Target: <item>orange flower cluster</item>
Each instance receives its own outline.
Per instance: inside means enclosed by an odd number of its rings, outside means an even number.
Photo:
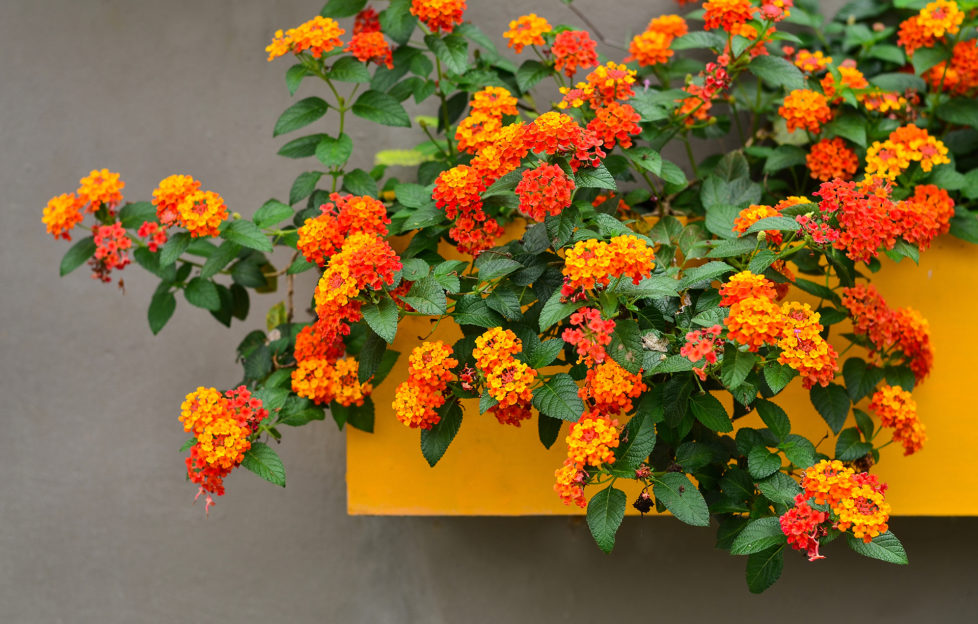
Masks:
[[[515,188],[515,192],[519,199],[519,209],[522,214],[535,221],[542,222],[546,216],[557,216],[566,208],[571,205],[573,192],[576,188],[574,180],[569,176],[557,165],[541,164],[535,168],[524,171],[520,181]]]
[[[916,402],[912,398],[910,392],[906,391],[899,387],[885,385],[872,395],[869,409],[880,418],[881,426],[895,429],[892,438],[900,443],[904,449],[904,455],[910,455],[921,450],[926,439],[925,427],[918,419]]]
[[[494,245],[496,239],[503,231],[496,220],[488,217],[482,209],[481,193],[486,189],[483,178],[475,168],[465,165],[458,165],[441,173],[436,180],[433,195],[437,207],[444,209],[448,218],[456,221],[449,233],[458,250],[475,256]]]
[[[610,319],[604,320],[601,316],[601,312],[595,308],[586,307],[578,310],[571,315],[570,322],[573,327],[565,329],[561,336],[564,341],[575,346],[578,354],[578,362],[584,362],[588,367],[604,362],[607,356],[605,348],[611,342],[611,335],[615,327],[615,321]]]
[[[787,542],[796,550],[806,551],[809,561],[813,561],[826,558],[819,554],[819,538],[825,535],[827,531],[823,525],[828,519],[828,513],[814,509],[809,504],[804,494],[799,494],[794,498],[795,505],[786,511],[779,519],[780,527],[787,538]]]
[[[730,32],[735,26],[746,23],[752,19],[757,9],[751,5],[750,0],[709,0],[702,5],[705,12],[703,17],[705,22],[704,30],[722,29]]]
[[[820,130],[822,125],[830,121],[832,117],[832,112],[824,95],[815,91],[804,89],[797,89],[790,92],[784,99],[783,105],[778,110],[778,114],[786,120],[788,130],[804,129],[817,134]]]
[[[475,93],[470,103],[470,115],[459,123],[455,136],[459,149],[474,154],[494,144],[502,138],[503,127],[502,122],[504,115],[518,115],[517,100],[505,87],[489,86]]]
[[[851,59],[847,59],[840,64],[838,68],[839,75],[838,79],[831,73],[824,76],[820,83],[824,94],[832,104],[837,104],[842,102],[843,98],[841,94],[842,89],[846,88],[859,91],[868,88],[869,84],[862,72],[857,69],[855,62]]]
[[[541,115],[523,129],[523,137],[524,145],[529,151],[551,155],[569,156],[572,169],[576,171],[582,166],[597,166],[606,154],[601,148],[602,140],[590,130],[583,128],[570,116],[556,111],[550,111]]]
[[[747,271],[742,271],[732,276],[719,290],[721,297],[720,306],[729,307],[748,298],[776,299],[777,294],[772,282],[763,276]]]
[[[223,199],[219,194],[211,191],[194,191],[183,197],[177,206],[178,222],[194,237],[217,236],[220,232],[219,227],[229,214]]]
[[[530,387],[537,377],[538,372],[513,356],[522,351],[522,343],[511,330],[496,327],[488,330],[476,339],[476,346],[473,352],[477,370],[484,376],[487,394],[499,404],[488,410],[503,424],[520,425],[521,421],[529,418],[531,414],[529,405],[532,399],[532,391]]]
[[[83,220],[81,210],[83,205],[76,194],[64,194],[51,198],[43,210],[42,223],[46,226],[47,232],[53,235],[55,239],[71,240],[70,231]]]
[[[885,500],[886,484],[880,484],[875,476],[864,473],[857,473],[837,460],[824,460],[805,470],[802,485],[806,499],[814,499],[817,504],[829,504],[836,521],[837,528],[844,531],[850,529],[854,536],[867,543],[880,534],[886,532],[891,507]]]
[[[552,27],[546,19],[532,13],[520,17],[516,20],[510,21],[508,30],[503,33],[503,37],[508,40],[508,47],[513,48],[517,54],[521,53],[525,46],[544,45],[543,35],[552,31]]]
[[[733,231],[742,234],[746,232],[752,225],[765,218],[780,216],[780,211],[770,206],[764,205],[751,205],[740,211],[734,221]],[[780,245],[783,239],[782,233],[778,230],[766,230],[765,235],[766,239],[775,245]]]
[[[899,29],[898,44],[904,47],[908,56],[912,57],[915,51],[920,48],[931,47],[939,40],[943,39],[945,35],[954,35],[958,33],[964,18],[964,14],[953,0],[937,0],[928,4],[916,15],[902,22]]]
[[[628,148],[632,146],[632,136],[641,133],[641,128],[638,124],[641,118],[631,105],[614,102],[595,109],[596,117],[588,123],[587,129],[604,142],[604,147],[610,150],[614,148],[617,142],[623,148]]]
[[[929,184],[915,186],[913,195],[897,204],[898,215],[895,220],[903,226],[901,234],[903,238],[912,244],[917,245],[921,251],[925,251],[937,236],[949,231],[951,218],[955,215],[955,203],[946,190]]]
[[[430,429],[441,420],[437,411],[445,402],[444,392],[452,376],[451,369],[458,365],[458,361],[451,357],[452,349],[441,341],[425,342],[413,349],[409,361],[408,379],[397,387],[392,407],[398,420],[408,427],[415,428]]]
[[[116,222],[111,225],[95,225],[92,230],[96,247],[94,256],[89,262],[93,270],[92,277],[106,283],[111,281],[110,274],[112,270],[121,270],[131,262],[128,251],[132,246],[132,241],[126,233],[120,222]]]
[[[933,89],[939,89],[963,96],[973,95],[978,86],[978,40],[972,39],[955,43],[949,65],[947,61],[942,61],[927,71],[923,76]]]
[[[244,385],[223,394],[215,389],[199,387],[196,391],[188,394],[181,406],[180,420],[183,424],[184,430],[194,435],[195,442],[186,461],[189,479],[199,486],[198,496],[206,494],[206,511],[214,504],[211,494],[224,495],[223,479],[244,459],[244,453],[251,448],[251,438],[268,414],[260,400],[252,396]]]
[[[751,296],[732,304],[728,315],[724,322],[728,330],[728,338],[741,344],[746,345],[751,352],[757,352],[761,346],[778,343],[784,331],[784,321],[781,310],[772,298]]]
[[[812,178],[825,182],[836,178],[846,181],[851,180],[858,169],[859,163],[856,153],[847,147],[843,138],[836,137],[831,139],[823,139],[812,145],[809,153],[806,157],[806,164],[809,169]]]
[[[328,53],[334,49],[342,46],[342,41],[338,38],[346,32],[334,19],[317,16],[315,18],[287,31],[277,30],[272,41],[264,50],[269,53],[268,62],[291,52],[297,56],[308,50],[314,58],[321,58],[324,53]]]
[[[851,260],[867,262],[878,255],[881,249],[892,249],[901,231],[901,226],[894,219],[897,213],[896,207],[890,198],[890,184],[883,179],[869,178],[862,183],[847,182],[837,179],[823,183],[815,195],[821,198],[819,205],[819,213],[811,217],[804,215],[795,218],[816,243],[833,245],[837,249],[844,250]]]
[[[299,396],[307,398],[320,405],[324,405],[334,401],[342,406],[363,405],[365,398],[372,392],[373,386],[368,382],[360,383],[358,378],[359,366],[354,358],[342,358],[335,361],[327,358],[310,358],[299,362],[291,377],[293,391]]]
[[[579,395],[582,400],[591,402],[592,410],[601,414],[626,413],[632,410],[633,404],[631,399],[639,397],[647,388],[642,379],[641,372],[632,374],[627,371],[616,362],[607,358],[604,362],[588,369],[586,378],[583,386],[579,391]]]
[[[677,15],[665,15],[652,19],[644,32],[634,37],[629,45],[629,54],[623,61],[628,62],[634,60],[638,62],[640,66],[649,66],[667,62],[674,54],[670,47],[674,39],[688,33],[688,27],[684,19]]]
[[[378,30],[361,32],[353,35],[345,50],[350,52],[353,56],[365,64],[373,62],[379,65],[383,65],[390,69],[394,68],[392,60],[392,51],[383,34]]]
[[[123,198],[121,191],[126,184],[120,180],[120,174],[104,169],[100,170],[92,170],[89,175],[81,179],[77,194],[82,206],[87,208],[88,212],[93,213],[103,206],[108,210],[110,214],[114,214],[115,209]]]
[[[579,290],[581,293],[601,287],[607,287],[613,278],[630,278],[634,284],[638,284],[643,278],[650,276],[654,266],[654,251],[644,240],[632,235],[619,235],[606,242],[593,239],[579,241],[566,252],[563,271],[564,281],[561,292],[565,296],[570,296]]]
[[[822,51],[811,52],[807,50],[803,49],[798,51],[794,59],[794,65],[807,74],[813,74],[820,73],[828,69],[832,62],[832,57],[825,56]]]
[[[596,50],[596,43],[586,31],[565,30],[557,34],[551,47],[551,53],[554,59],[555,68],[558,72],[562,72],[569,78],[573,78],[578,69],[588,69],[597,65],[598,61]]]
[[[782,351],[778,361],[782,364],[786,364],[800,373],[804,388],[809,389],[816,384],[826,387],[833,379],[838,369],[838,354],[832,346],[826,342],[821,333],[824,329],[820,322],[820,314],[811,310],[809,305],[796,302],[788,302],[782,305],[781,311],[784,321],[784,328],[782,336],[777,345]]]
[[[719,350],[723,347],[719,338],[722,328],[719,324],[705,329],[688,332],[685,337],[686,342],[680,350],[680,354],[695,364],[703,361],[703,367],[694,367],[693,371],[702,381],[706,380],[706,367],[717,363]]]
[[[573,462],[582,470],[585,466],[597,466],[614,461],[614,448],[618,447],[619,441],[618,421],[594,411],[585,411],[581,418],[571,425],[569,434],[565,440],[568,446],[568,459]]]
[[[519,167],[523,158],[528,154],[528,149],[523,140],[523,131],[525,127],[522,123],[518,122],[504,126],[492,136],[492,141],[482,147],[469,164],[483,177],[484,184],[491,184],[504,175]]]
[[[455,25],[461,23],[466,6],[466,0],[412,0],[410,14],[417,16],[431,32],[438,33],[443,30],[448,33],[452,32]]]
[[[587,482],[588,474],[572,459],[568,457],[563,464],[555,473],[555,483],[554,488],[565,505],[575,504],[581,508],[586,508],[587,501],[583,493],[583,489]]]
[[[388,232],[386,225],[390,223],[385,204],[369,196],[352,196],[333,192],[330,196],[331,201],[319,207],[322,214],[306,220],[298,230],[298,239],[297,248],[308,261],[324,266],[328,258],[338,251],[349,236],[354,233],[371,234],[378,237],[386,236]]]
[[[895,346],[903,355],[902,362],[912,370],[918,383],[926,377],[932,367],[933,359],[933,351],[930,339],[928,322],[915,310],[911,308],[890,309],[873,285],[859,285],[843,289],[842,300],[843,305],[848,311],[853,323],[853,331],[858,335],[865,335],[873,345],[877,353],[885,354]]]
[[[923,171],[928,172],[936,165],[949,163],[948,148],[940,139],[930,136],[926,129],[911,124],[895,129],[884,142],[876,141],[868,147],[866,157],[866,175],[894,180],[908,168],[912,162],[919,162]]]
[[[186,196],[200,190],[200,182],[188,175],[171,175],[161,181],[153,192],[152,204],[156,207],[158,217],[162,226],[166,228],[177,224],[180,216],[178,206]]]
[[[897,113],[906,109],[908,103],[907,99],[898,93],[894,92],[890,92],[874,89],[860,97],[861,102],[867,111],[876,112],[893,116]]]

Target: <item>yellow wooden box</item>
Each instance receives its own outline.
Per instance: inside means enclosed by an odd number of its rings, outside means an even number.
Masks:
[[[550,451],[539,443],[535,418],[519,428],[499,425],[493,417],[479,414],[477,400],[464,405],[465,415],[459,434],[435,468],[429,467],[419,449],[419,431],[406,428],[396,420],[390,408],[395,386],[407,376],[407,357],[402,356],[385,382],[375,391],[376,421],[373,435],[347,427],[347,501],[349,514],[384,515],[566,515],[584,513],[578,507],[564,506],[553,491],[553,475],[564,459],[566,426]],[[930,376],[913,393],[929,438],[923,450],[907,458],[896,443],[882,450],[881,464],[872,471],[889,484],[888,498],[896,515],[960,516],[978,515],[978,473],[972,463],[978,458],[978,408],[975,404],[975,338],[978,321],[978,247],[944,235],[922,256],[919,267],[908,259],[896,264],[883,257],[883,268],[872,280],[891,307],[913,306],[929,319],[936,360]],[[776,400],[790,415],[793,431],[817,441],[829,430],[810,404],[807,393],[797,380]],[[430,327],[428,320],[411,317],[402,321],[394,347],[406,355]],[[461,335],[453,328],[440,328],[434,337],[452,342]],[[743,426],[763,427],[756,413],[737,423]],[[831,456],[833,437],[819,447]]]

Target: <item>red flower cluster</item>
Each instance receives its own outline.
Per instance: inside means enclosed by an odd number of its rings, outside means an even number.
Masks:
[[[392,51],[382,32],[378,30],[362,32],[355,34],[347,45],[345,50],[350,52],[356,58],[364,63],[374,62],[379,65],[383,65],[390,69],[394,68],[392,60]]]
[[[565,114],[554,111],[550,111],[541,115],[524,128],[523,135],[524,146],[531,152],[570,157],[571,168],[576,171],[583,165],[596,167],[607,154],[601,149],[602,141],[591,130],[582,128],[574,119]]]
[[[705,329],[688,332],[685,337],[686,343],[680,350],[680,354],[694,364],[703,362],[703,366],[693,368],[693,372],[702,380],[706,380],[705,370],[707,366],[717,363],[719,351],[722,347],[722,342],[718,339],[723,329],[719,324]]]
[[[409,360],[408,379],[397,387],[392,407],[397,419],[405,425],[412,428],[431,429],[441,418],[437,411],[445,402],[444,392],[453,375],[451,369],[458,365],[458,361],[452,357],[452,349],[440,341],[426,342],[414,348]]]
[[[557,216],[566,208],[571,205],[572,196],[576,187],[574,180],[557,165],[541,164],[535,168],[524,171],[521,180],[514,190],[519,199],[519,209],[521,213],[535,221],[542,222],[546,216]]]
[[[110,225],[95,225],[93,229],[94,241],[96,245],[94,256],[89,262],[93,270],[92,277],[106,283],[111,281],[110,274],[112,270],[121,270],[132,261],[127,252],[132,246],[132,241],[127,235],[125,230],[118,221]]]
[[[329,196],[332,201],[322,205],[320,209],[322,214],[306,220],[298,230],[298,238],[297,248],[309,262],[313,262],[321,267],[325,265],[326,261],[342,247],[345,240],[353,233],[363,233],[381,237],[385,236],[388,231],[386,225],[390,223],[385,204],[369,196],[355,196],[333,193]]]
[[[600,311],[595,308],[586,307],[578,310],[571,315],[570,324],[575,327],[564,329],[561,338],[566,342],[575,346],[578,354],[578,361],[590,366],[604,362],[606,357],[605,347],[610,343],[612,333],[615,327],[615,321],[602,319]]]
[[[596,66],[598,62],[596,51],[596,43],[586,31],[565,30],[557,34],[551,49],[555,64],[555,70],[564,72],[571,79],[579,69],[586,69]]]
[[[858,169],[859,163],[856,153],[847,147],[843,138],[836,137],[831,139],[823,139],[812,145],[809,153],[806,157],[806,164],[809,169],[812,178],[825,182],[835,179],[846,181],[851,180]]]
[[[623,148],[628,148],[632,146],[632,136],[640,134],[642,129],[638,124],[641,118],[631,105],[612,102],[606,105],[595,109],[595,118],[588,123],[587,129],[604,142],[604,147],[610,150],[614,148],[617,142]]]
[[[819,205],[820,212],[814,216],[800,215],[796,219],[817,244],[831,244],[837,249],[844,250],[851,260],[867,262],[878,255],[881,249],[891,249],[901,233],[901,226],[893,219],[896,214],[895,205],[890,198],[890,184],[884,180],[870,179],[860,184],[836,179],[825,183],[813,194],[821,198]]]
[[[436,180],[433,195],[437,207],[445,210],[447,217],[456,221],[449,233],[459,251],[476,256],[483,251],[494,246],[496,238],[502,234],[502,228],[495,219],[488,217],[482,209],[481,193],[485,190],[483,178],[475,168],[465,165],[458,165],[441,173]]]
[[[925,251],[936,237],[949,231],[951,218],[955,215],[954,202],[946,190],[930,184],[916,185],[912,196],[898,203],[896,221],[902,228],[901,234],[904,239],[919,247],[920,251]]]
[[[819,539],[827,534],[827,530],[823,525],[828,519],[828,513],[814,509],[808,504],[808,500],[804,494],[798,494],[794,499],[795,505],[782,515],[779,519],[781,530],[787,537],[787,542],[796,550],[806,551],[809,561],[813,561],[826,558],[819,554]]]
[[[168,239],[167,229],[152,221],[147,221],[142,224],[137,231],[137,236],[147,239],[147,247],[150,252],[156,252],[165,244]]]

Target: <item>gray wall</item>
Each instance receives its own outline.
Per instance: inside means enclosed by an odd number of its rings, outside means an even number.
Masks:
[[[973,607],[976,520],[894,518],[892,526],[907,546],[913,565],[902,569],[858,558],[834,547],[828,560],[808,565],[801,556],[789,556],[784,579],[763,597],[746,594],[742,561],[713,550],[713,532],[659,519],[627,519],[614,556],[600,555],[580,520],[548,518],[507,519],[346,517],[343,439],[328,422],[289,432],[280,449],[289,471],[289,487],[282,491],[246,474],[232,476],[228,493],[205,521],[201,505],[191,506],[194,488],[184,481],[178,447],[185,438],[176,420],[179,402],[197,384],[227,387],[239,378],[232,349],[248,328],[238,325],[229,331],[183,301],[162,336],[151,337],[144,316],[154,282],[135,268],[126,270],[126,294],[90,279],[85,270],[59,280],[57,264],[67,245],[47,237],[39,220],[48,197],[72,190],[91,167],[123,171],[127,198],[146,198],[161,176],[189,172],[225,197],[232,208],[248,214],[269,196],[283,197],[303,165],[276,157],[270,128],[289,100],[282,77],[288,61],[266,64],[263,49],[275,29],[300,23],[319,10],[316,0],[154,1],[5,0],[0,6],[0,170],[5,203],[0,251],[3,430],[0,442],[0,622],[255,622],[288,621],[416,622],[575,621],[600,617],[697,620],[727,612],[730,622],[754,615],[813,622],[837,614],[844,621],[960,621]],[[557,23],[574,21],[557,0],[507,1],[470,0],[470,12],[488,33],[500,34],[507,19],[533,8]],[[602,27],[624,39],[625,23],[639,28],[666,5],[639,1],[611,2],[579,2]],[[369,136],[362,125],[353,134],[373,147],[413,140],[416,130]],[[254,301],[256,327],[273,297]],[[712,589],[698,594],[691,589],[696,579]]]

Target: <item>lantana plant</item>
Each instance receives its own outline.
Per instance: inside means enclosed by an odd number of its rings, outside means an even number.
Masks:
[[[304,133],[282,145],[279,155],[309,163],[282,199],[269,199],[249,219],[231,212],[220,195],[186,173],[164,177],[149,201],[124,202],[120,174],[98,169],[46,206],[42,222],[57,239],[90,232],[66,252],[62,275],[88,262],[95,278],[108,283],[133,260],[161,281],[149,305],[149,328],[159,333],[182,298],[229,326],[249,313],[249,290],[271,292],[284,282],[287,294],[267,315],[268,329],[247,334],[238,347],[244,380],[226,392],[203,386],[188,394],[181,408],[188,476],[210,507],[238,465],[284,487],[285,469],[273,448],[286,430],[331,416],[337,424],[372,431],[376,417],[419,430],[421,452],[432,466],[448,451],[463,419],[497,419],[501,426],[535,426],[543,445],[566,444],[566,460],[555,468],[555,497],[587,510],[587,523],[600,549],[611,551],[628,503],[644,513],[668,511],[685,524],[718,526],[718,546],[747,557],[747,586],[757,593],[775,582],[791,549],[821,560],[826,543],[842,535],[857,553],[901,564],[906,552],[888,528],[887,486],[870,473],[882,447],[895,442],[909,456],[927,442],[912,393],[930,374],[933,358],[927,321],[911,308],[892,309],[871,282],[883,256],[914,261],[942,234],[978,243],[978,126],[978,2],[857,0],[826,20],[813,2],[785,0],[680,1],[681,14],[657,16],[628,42],[610,41],[569,1],[581,24],[556,26],[539,14],[516,15],[505,32],[485,33],[467,19],[465,0],[332,0],[310,21],[276,33],[267,50],[270,61],[291,62],[284,75],[289,93],[306,92],[277,119],[274,135]],[[380,152],[371,171],[348,166],[355,144],[346,130],[351,115],[380,125],[420,128],[424,141]],[[802,384],[834,439],[816,443],[797,433],[777,397],[790,384]],[[457,328],[456,341],[403,336],[398,322],[412,315]],[[310,270],[320,276],[314,292],[295,292],[294,276]],[[393,404],[374,405],[372,391],[382,383],[397,384]],[[268,255],[279,246],[293,251],[289,264],[274,267]],[[398,357],[409,358],[407,378],[386,379]],[[677,163],[662,155],[667,145],[680,144],[689,162]],[[641,494],[632,502],[616,484],[637,480]],[[765,427],[739,426],[738,419],[756,411]],[[409,100],[430,114],[411,118],[404,107]],[[827,340],[833,329],[846,321],[853,330]]]

